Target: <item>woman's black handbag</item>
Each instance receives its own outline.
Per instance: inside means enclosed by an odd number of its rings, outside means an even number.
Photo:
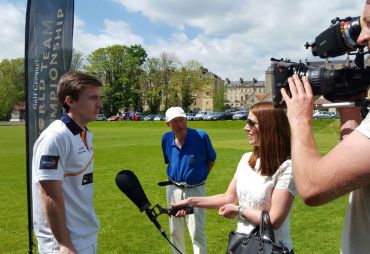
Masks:
[[[255,227],[250,234],[239,233],[235,232],[230,232],[229,236],[229,240],[226,254],[288,254],[290,253],[288,248],[284,246],[283,242],[281,241],[278,243],[275,242],[275,238],[270,219],[268,211],[262,211],[261,216],[260,225]],[[264,235],[268,237],[263,238]],[[264,234],[267,232],[269,234]]]

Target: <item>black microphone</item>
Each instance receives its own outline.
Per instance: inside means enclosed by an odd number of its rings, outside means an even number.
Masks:
[[[116,176],[116,183],[118,187],[139,209],[141,213],[142,212],[150,207],[151,205],[138,179],[134,173],[132,171],[128,170],[121,170]]]
[[[152,208],[150,208],[151,204],[148,199],[137,177],[132,171],[128,170],[121,170],[116,176],[115,180],[118,187],[139,209],[141,213],[144,211],[148,217],[154,224],[161,234],[176,251],[181,254],[181,252],[168,238],[165,232],[162,228],[157,219],[158,214],[154,211],[154,208],[158,209],[160,213],[164,213],[170,215],[175,215],[179,209],[185,209],[188,215],[194,212],[193,207],[189,206],[180,208],[173,208],[165,209],[161,208],[158,204]]]
[[[155,215],[152,209],[150,209],[151,204],[148,199],[137,177],[132,171],[128,170],[121,170],[116,176],[116,183],[119,189],[138,207],[141,212],[145,211],[147,215],[161,233],[163,236],[165,233],[161,226],[158,222]]]

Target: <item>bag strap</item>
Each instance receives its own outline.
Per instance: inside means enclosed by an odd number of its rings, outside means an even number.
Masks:
[[[274,232],[273,231],[271,222],[270,218],[269,213],[268,211],[263,211],[261,212],[260,227],[260,237],[262,237],[263,236],[265,231],[267,230],[268,232],[268,236],[269,236],[271,241],[274,242],[275,242]]]

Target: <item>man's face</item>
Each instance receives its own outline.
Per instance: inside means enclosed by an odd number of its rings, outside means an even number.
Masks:
[[[186,133],[187,129],[187,122],[186,118],[182,117],[178,117],[173,119],[169,122],[168,121],[168,126],[174,131],[176,135],[182,135]]]
[[[358,38],[357,43],[361,45],[366,45],[369,49],[370,47],[370,1],[366,1],[366,2],[362,18],[361,23],[362,21],[362,27],[361,32]]]
[[[81,124],[86,125],[88,122],[96,120],[97,115],[102,107],[100,87],[88,86],[81,92],[77,101],[72,100],[70,104],[70,111],[69,111],[72,115],[74,120]]]

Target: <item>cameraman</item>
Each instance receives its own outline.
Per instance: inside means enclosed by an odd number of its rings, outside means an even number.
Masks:
[[[313,93],[307,77],[303,77],[302,82],[296,74],[288,80],[292,96],[290,98],[284,89],[281,91],[287,106],[292,138],[292,160],[296,186],[304,202],[311,206],[321,205],[350,192],[349,201],[342,237],[341,250],[342,254],[355,254],[370,253],[370,134],[370,113],[361,123],[360,108],[343,108],[339,110],[341,119],[341,136],[343,140],[325,156],[321,156],[315,144],[311,125],[314,100]],[[370,49],[370,0],[367,0],[365,6],[362,20],[362,29],[357,42],[362,45],[367,45]]]

